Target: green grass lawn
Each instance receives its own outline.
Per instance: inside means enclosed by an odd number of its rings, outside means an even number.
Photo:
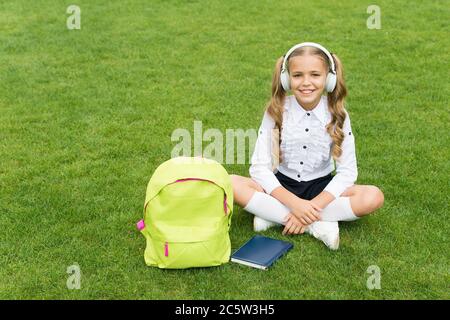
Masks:
[[[449,132],[449,25],[450,7],[443,1],[303,1],[74,1],[5,1],[0,5],[0,299],[417,299],[449,299]],[[171,133],[179,127],[193,132],[194,119],[203,121],[203,129],[255,129],[259,127],[265,104],[270,94],[271,76],[275,60],[294,44],[304,41],[319,42],[337,54],[344,64],[349,94],[347,105],[356,139],[359,173],[358,184],[377,184],[385,193],[385,206],[374,215],[353,223],[341,223],[341,246],[338,252],[329,251],[323,244],[309,236],[281,236],[281,229],[268,230],[265,235],[294,242],[294,249],[267,272],[231,263],[218,267],[186,270],[162,270],[145,266],[143,258],[145,240],[135,229],[135,222],[141,218],[146,186],[151,175],[159,164],[170,158],[172,148]],[[230,235],[233,249],[237,248],[253,235],[251,216],[236,205]],[[68,290],[66,267],[78,263],[82,271],[81,290]],[[370,30],[366,27],[367,7],[375,3],[381,7],[381,30]],[[66,9],[71,3],[81,7],[81,30],[68,30]],[[381,269],[381,290],[369,290],[365,284],[370,275],[366,271],[373,264]],[[223,164],[229,173],[248,176],[247,164]]]

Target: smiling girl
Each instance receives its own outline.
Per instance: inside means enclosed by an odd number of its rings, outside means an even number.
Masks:
[[[272,96],[266,108],[251,161],[250,178],[235,175],[231,176],[236,203],[255,216],[253,225],[255,231],[263,231],[272,226],[284,225],[283,234],[298,234],[306,232],[321,240],[331,249],[337,249],[339,245],[339,232],[338,221],[352,221],[371,213],[383,205],[384,195],[377,186],[356,185],[357,167],[355,148],[355,140],[351,127],[349,115],[344,106],[344,100],[347,94],[343,73],[343,68],[339,58],[317,43],[306,42],[296,45],[277,61],[272,82]]]

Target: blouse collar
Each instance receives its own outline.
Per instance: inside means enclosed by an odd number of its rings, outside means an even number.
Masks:
[[[289,97],[291,102],[290,104],[291,108],[290,109],[292,110],[295,122],[297,122],[301,120],[307,113],[311,113],[315,115],[322,123],[323,125],[327,125],[326,121],[327,103],[327,98],[326,96],[322,96],[318,104],[314,109],[310,110],[306,110],[297,102],[296,98],[293,95]]]

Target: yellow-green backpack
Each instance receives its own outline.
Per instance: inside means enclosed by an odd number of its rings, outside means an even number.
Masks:
[[[233,192],[230,178],[224,167],[214,160],[196,157],[177,157],[164,162],[156,169],[149,182],[147,189],[144,207],[144,219],[137,223],[138,228],[146,238],[146,248],[144,254],[146,265],[162,268],[182,268],[216,266],[228,262],[230,257],[231,248],[229,233],[233,208]]]

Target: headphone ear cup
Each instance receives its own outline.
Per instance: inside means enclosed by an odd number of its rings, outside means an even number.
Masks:
[[[326,81],[325,88],[327,92],[333,92],[336,86],[337,79],[335,74],[331,72],[329,72],[327,76]]]
[[[280,74],[280,81],[283,88],[286,92],[290,90],[289,77],[289,75],[287,71],[283,71],[283,69]]]

